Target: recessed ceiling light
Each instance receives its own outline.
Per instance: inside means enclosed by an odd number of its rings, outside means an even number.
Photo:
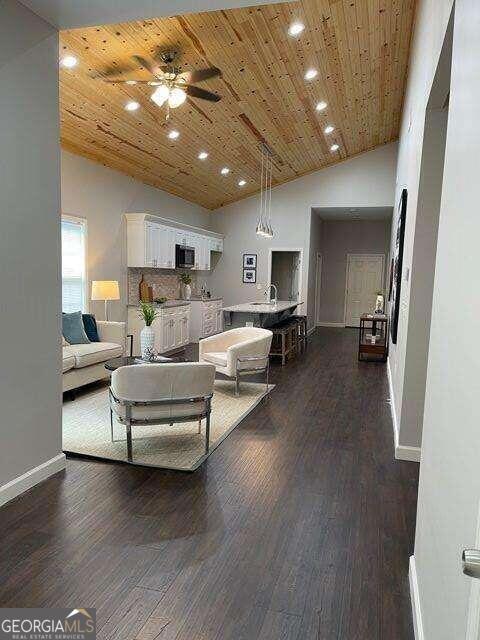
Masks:
[[[317,111],[322,111],[326,109],[327,105],[328,104],[324,101],[321,101],[317,103],[316,108]]]
[[[315,78],[317,76],[318,72],[316,69],[312,68],[306,71],[305,76],[304,75],[305,80],[311,80]]]
[[[330,151],[332,152],[336,152],[339,148],[339,145],[338,144],[334,144],[330,147]]]
[[[288,34],[291,36],[296,36],[303,32],[304,28],[305,30],[305,25],[301,22],[300,21],[296,21],[291,24],[288,30]]]
[[[137,81],[133,80],[127,80],[126,83],[128,85],[136,85],[137,83]]]
[[[128,111],[136,111],[140,106],[140,104],[138,102],[134,101],[130,101],[126,103],[125,108]]]
[[[180,135],[180,134],[177,130],[173,130],[168,133],[168,138],[172,140],[173,140],[177,139]]]
[[[198,158],[201,160],[205,160],[208,156],[209,155],[208,152],[203,151],[199,153]]]
[[[227,175],[230,171],[231,170],[227,167],[223,167],[221,170],[221,174],[223,175]]]
[[[324,132],[325,134],[329,134],[333,132],[334,131],[334,127],[331,125],[327,125],[329,126],[325,127]]]
[[[60,63],[63,67],[68,68],[72,68],[76,66],[78,62],[78,60],[75,56],[69,55],[65,55],[67,56],[62,57],[60,61]]]
[[[238,184],[241,188],[242,187],[246,185],[247,184],[246,180],[242,179],[238,182]]]

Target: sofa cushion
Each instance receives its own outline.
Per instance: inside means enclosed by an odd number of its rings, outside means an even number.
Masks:
[[[202,354],[202,358],[207,361],[219,366],[226,367],[227,365],[227,352],[207,352]]]
[[[85,332],[90,342],[99,342],[100,340],[98,333],[98,330],[95,316],[92,314],[83,314],[82,317]]]
[[[71,349],[75,359],[75,368],[81,368],[106,361],[109,359],[122,355],[124,349],[119,345],[114,343],[104,342],[96,342],[92,343],[71,345],[69,348]]]
[[[69,370],[75,367],[75,358],[72,352],[72,347],[68,345],[63,347],[62,352],[62,374]]]
[[[70,345],[77,344],[89,344],[90,342],[85,332],[82,317],[82,311],[71,313],[62,313],[62,331],[63,335]]]

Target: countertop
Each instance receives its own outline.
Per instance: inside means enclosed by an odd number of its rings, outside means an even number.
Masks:
[[[205,301],[205,302],[222,300],[222,297],[214,297],[202,299],[201,297],[193,296],[190,300],[168,300],[164,303],[157,303],[153,302],[152,304],[161,308],[171,308],[175,307],[188,306],[192,302],[201,301]],[[138,307],[140,304],[128,304],[127,307]]]
[[[276,304],[260,303],[245,303],[223,308],[223,311],[230,312],[239,313],[262,314],[276,314],[296,307],[304,303],[301,302],[291,301],[283,301],[279,300]]]

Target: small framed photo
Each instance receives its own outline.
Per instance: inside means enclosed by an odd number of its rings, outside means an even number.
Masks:
[[[243,265],[244,269],[256,269],[257,265],[257,254],[243,254]]]
[[[256,269],[244,269],[243,272],[243,283],[256,283]]]

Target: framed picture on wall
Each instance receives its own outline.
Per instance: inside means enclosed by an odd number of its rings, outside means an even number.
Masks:
[[[246,269],[256,269],[257,265],[257,254],[243,254],[243,267]]]
[[[243,269],[243,283],[256,283],[256,269]]]
[[[392,343],[397,344],[399,314],[400,308],[400,300],[402,277],[405,228],[408,192],[403,188],[398,208],[397,229],[394,257],[391,301],[392,299],[390,326]]]

